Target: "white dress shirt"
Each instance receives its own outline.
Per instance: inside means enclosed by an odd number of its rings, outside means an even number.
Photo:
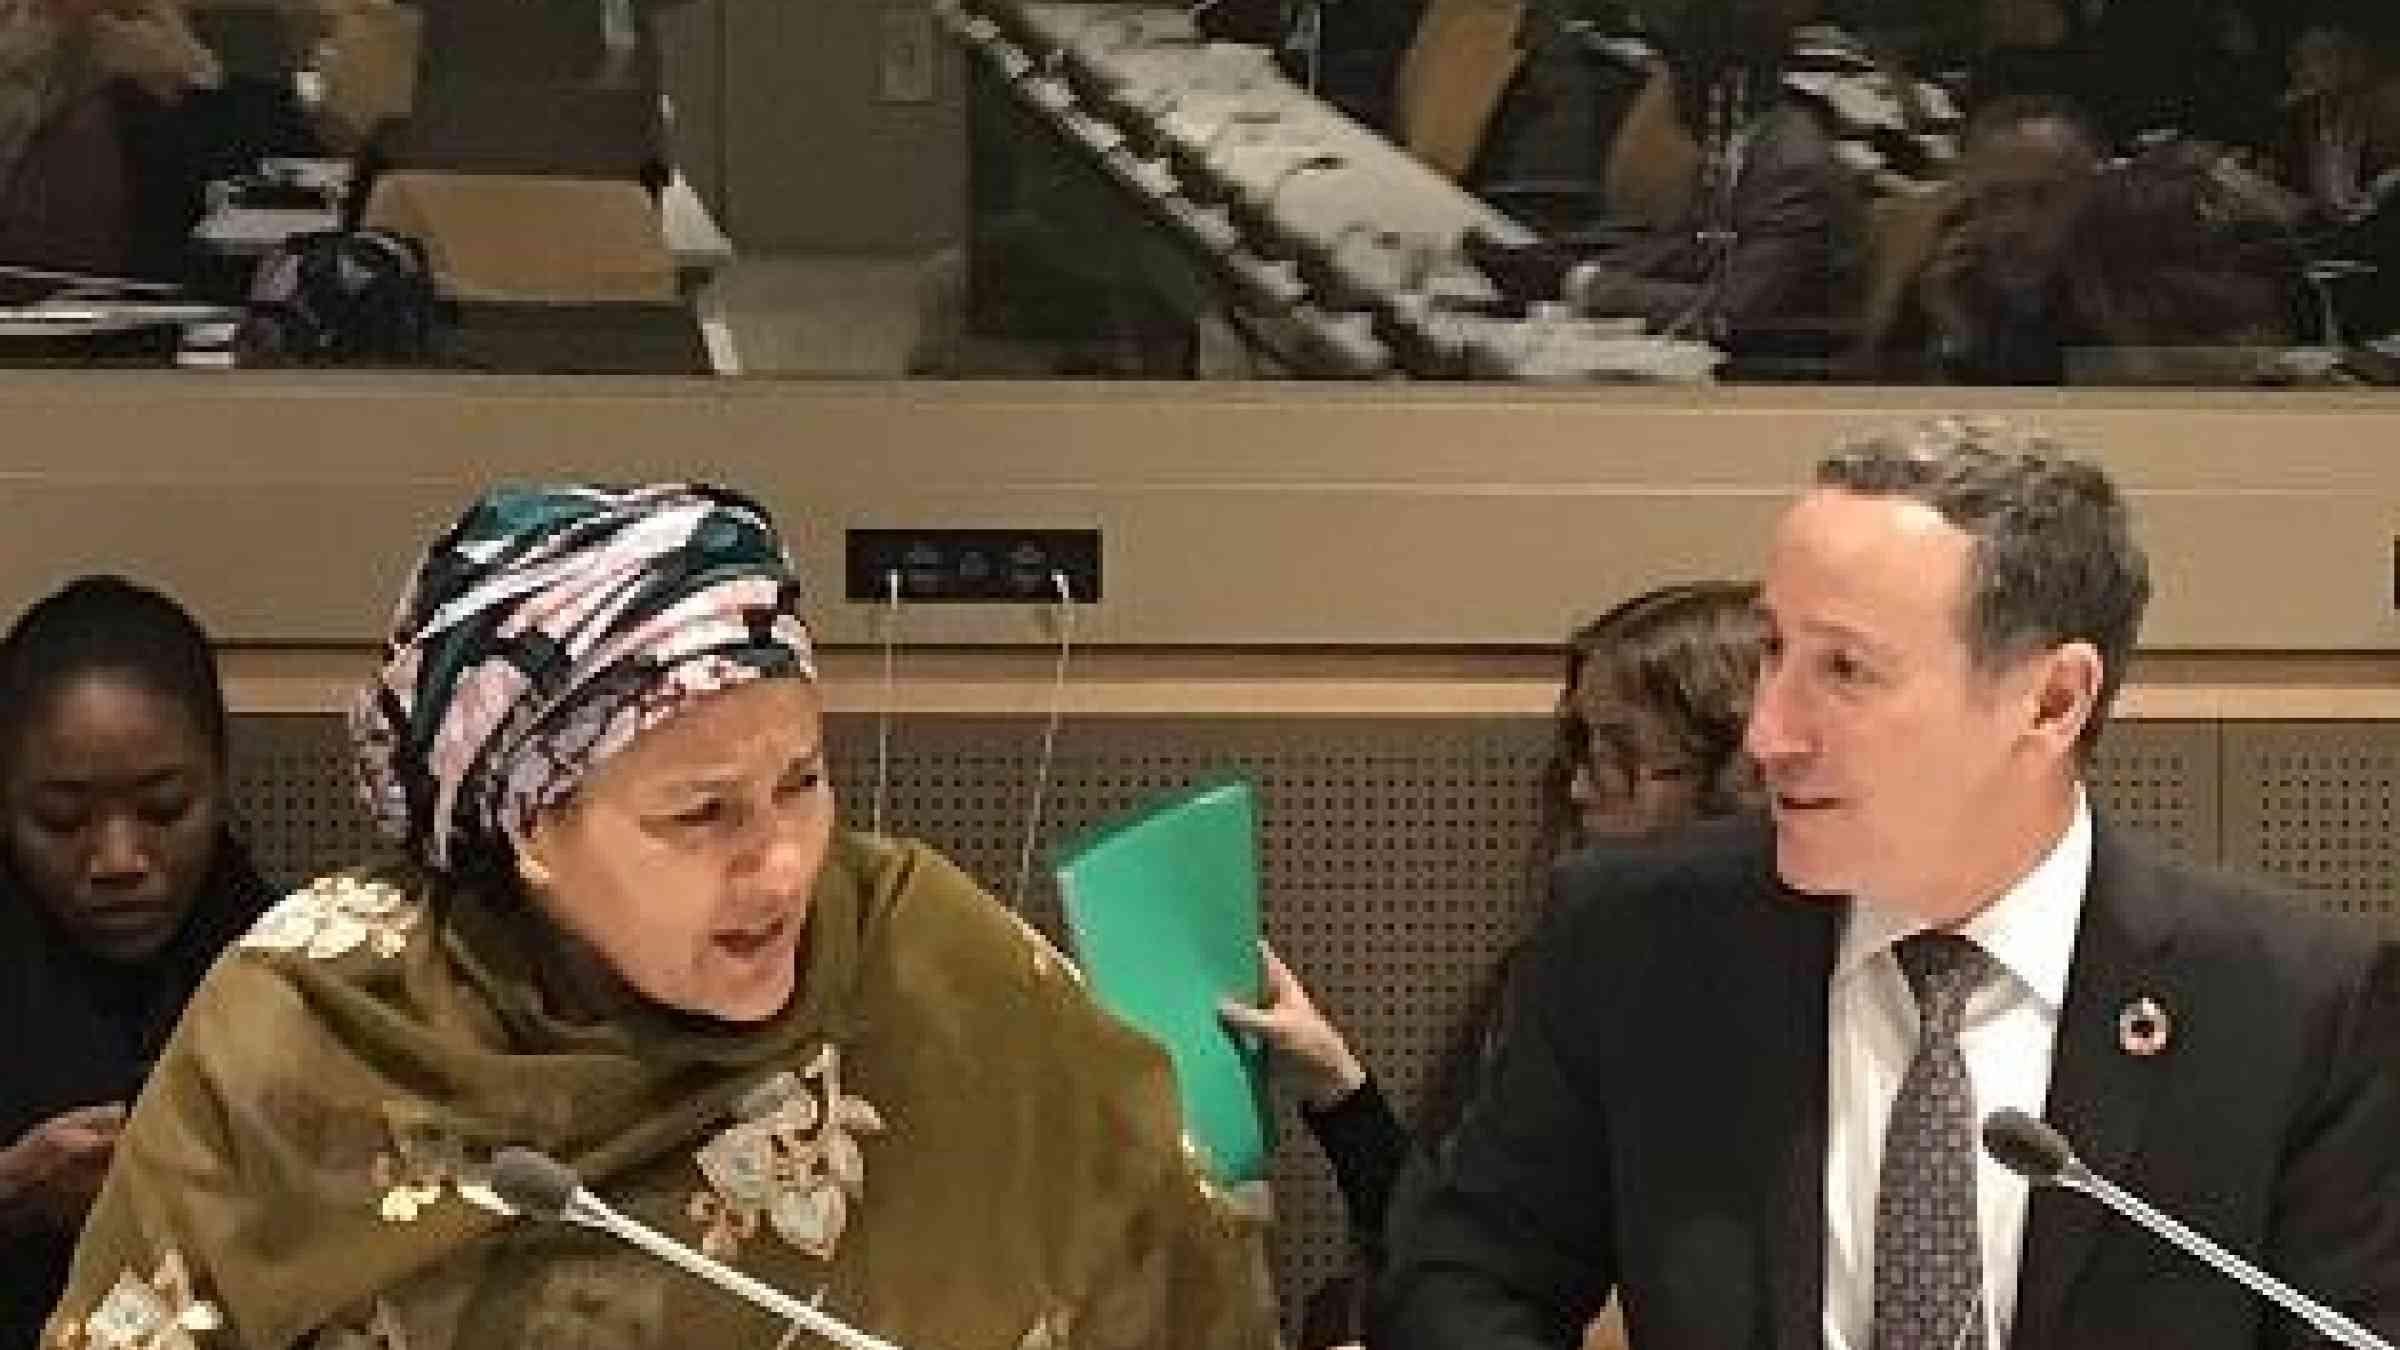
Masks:
[[[1859,901],[1849,913],[1829,988],[1824,1341],[1829,1350],[1869,1350],[1872,1315],[1875,1217],[1885,1130],[1919,1031],[1916,1001],[1892,951],[1897,941],[1929,926],[1900,910]],[[2079,788],[2071,822],[2045,858],[2007,893],[1956,930],[1979,946],[1999,968],[1969,997],[1959,1038],[1978,1119],[2005,1106],[2040,1117],[2048,1088],[2058,1023],[2090,869],[2093,826]],[[2002,1350],[2013,1326],[2028,1184],[1978,1150],[1975,1173],[1987,1347]]]

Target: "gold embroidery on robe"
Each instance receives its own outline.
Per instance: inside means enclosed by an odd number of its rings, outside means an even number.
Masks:
[[[1048,937],[1020,916],[1012,912],[1008,915],[1028,949],[1036,975],[1046,977],[1055,972],[1062,972],[1080,986],[1084,981],[1082,972]]]
[[[850,1206],[865,1199],[865,1163],[857,1136],[883,1134],[886,1124],[870,1102],[842,1091],[839,1049],[828,1043],[801,1074],[778,1073],[745,1096],[736,1108],[737,1121],[699,1149],[695,1157],[708,1188],[694,1194],[687,1209],[691,1220],[702,1228],[701,1249],[720,1259],[728,1259],[765,1224],[795,1249],[817,1259],[830,1259],[847,1224]]]
[[[171,1250],[163,1257],[155,1273],[146,1282],[132,1270],[126,1270],[96,1308],[80,1322],[68,1322],[53,1340],[58,1350],[197,1350],[198,1336],[221,1329],[224,1321],[216,1306],[198,1298],[181,1253]]]
[[[315,960],[334,959],[368,943],[380,957],[392,958],[404,950],[410,933],[421,917],[422,907],[408,893],[388,883],[344,875],[322,876],[286,897],[266,913],[239,942],[243,948],[274,952],[301,952]]]
[[[1073,1319],[1072,1311],[1062,1306],[1054,1306],[1035,1322],[1020,1341],[1017,1350],[1067,1350],[1072,1343]]]
[[[469,1201],[497,1213],[510,1212],[489,1188],[489,1163],[472,1157],[466,1143],[456,1134],[406,1109],[387,1107],[393,1150],[377,1154],[370,1166],[371,1183],[381,1193],[378,1208],[383,1219],[397,1223],[413,1222],[450,1189]]]

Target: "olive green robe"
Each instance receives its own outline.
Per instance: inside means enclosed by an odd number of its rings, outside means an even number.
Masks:
[[[580,1350],[772,1350],[785,1331],[772,1317],[600,1233],[506,1215],[484,1185],[492,1152],[514,1143],[550,1152],[618,1210],[909,1350],[1271,1346],[1275,1334],[1257,1223],[1203,1181],[1184,1142],[1169,1063],[1155,1046],[1095,1008],[1064,958],[944,860],[923,846],[838,834],[816,891],[793,1004],[770,1022],[740,1027],[668,1012],[630,997],[568,1015],[556,931],[520,902],[460,893],[403,872],[324,879],[280,904],[207,978],[136,1107],[48,1334],[58,1347]]]

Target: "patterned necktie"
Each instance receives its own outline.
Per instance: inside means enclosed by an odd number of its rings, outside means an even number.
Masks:
[[[1886,1131],[1875,1217],[1871,1350],[1985,1350],[1975,1165],[1975,1121],[1971,1089],[1958,1037],[1967,998],[1992,968],[1988,957],[1971,941],[1953,934],[1921,933],[1898,942],[1895,954],[1918,1001],[1920,1032],[1917,1048],[1905,1072]]]

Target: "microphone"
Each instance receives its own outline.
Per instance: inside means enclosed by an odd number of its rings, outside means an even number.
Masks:
[[[573,1170],[546,1154],[513,1146],[495,1154],[490,1180],[491,1190],[518,1213],[547,1222],[562,1222],[605,1232],[645,1252],[849,1350],[902,1350],[897,1345],[853,1328],[813,1306],[689,1248],[613,1210],[585,1187]]]
[[[2291,1313],[2328,1339],[2353,1350],[2396,1350],[2389,1341],[2334,1309],[2286,1285],[2263,1270],[2090,1170],[2076,1157],[2064,1136],[2050,1125],[2015,1109],[2000,1109],[1986,1117],[1982,1132],[1983,1146],[1994,1160],[2036,1185],[2056,1185],[2090,1197]]]
[[[1986,1151],[2005,1167],[2036,1184],[2056,1182],[2070,1167],[2080,1166],[2063,1135],[2047,1124],[2011,1107],[1992,1112],[1984,1123],[1982,1138]]]

